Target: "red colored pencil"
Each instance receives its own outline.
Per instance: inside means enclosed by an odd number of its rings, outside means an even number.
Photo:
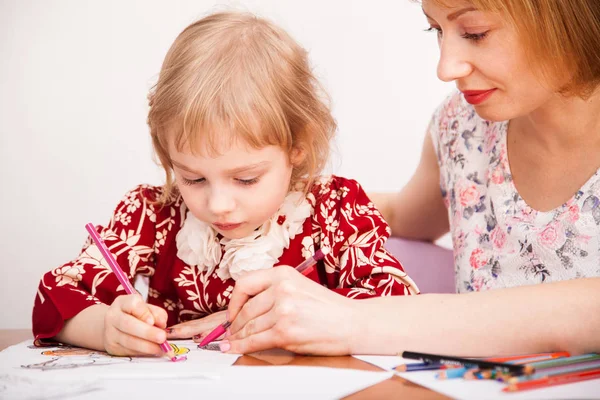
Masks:
[[[503,389],[504,392],[509,392],[536,389],[565,384],[600,378],[600,369],[581,372],[576,372],[528,381],[513,383]]]
[[[565,357],[569,357],[571,353],[562,351],[564,352],[547,353],[529,354],[502,357],[486,358],[485,360],[489,361],[498,362],[513,362],[528,361],[535,358],[535,361]]]

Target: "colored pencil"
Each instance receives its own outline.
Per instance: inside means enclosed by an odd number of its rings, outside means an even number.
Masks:
[[[466,358],[431,354],[416,352],[405,351],[401,354],[403,358],[421,360],[422,362],[439,363],[452,365],[469,366],[476,367],[482,369],[496,369],[502,372],[510,373],[516,375],[526,374],[528,375],[533,373],[535,369],[528,365],[518,365],[503,363],[493,362],[477,359]]]
[[[457,368],[448,368],[439,372],[436,376],[437,379],[451,379],[462,378],[468,370],[468,368],[464,367],[461,367]]]
[[[514,377],[509,379],[509,383],[523,382],[523,381],[540,379],[544,378],[572,373],[592,370],[596,369],[600,369],[600,360],[595,360],[597,361],[583,362],[578,364],[563,366],[556,367],[549,369],[542,370],[533,374],[529,376],[519,377]]]
[[[533,366],[536,370],[541,369],[567,365],[575,364],[589,361],[600,360],[600,354],[590,353],[590,354],[561,358],[544,361],[529,363],[528,364]]]
[[[537,357],[527,358],[519,360],[507,361],[507,363],[512,364],[517,364],[521,365],[526,364],[530,364],[538,362],[547,361],[556,359],[570,357],[567,355],[566,356],[548,357]],[[570,353],[566,353],[564,354],[569,354]]]
[[[393,369],[399,372],[410,372],[414,371],[433,370],[437,370],[442,369],[445,365],[438,363],[411,363],[407,364],[402,364],[395,367]]]
[[[571,353],[562,351],[564,352],[545,353],[529,354],[516,355],[501,357],[485,358],[486,361],[498,362],[513,363],[520,363],[527,360],[540,360],[553,359],[563,357],[569,357]]]
[[[584,381],[594,379],[600,379],[600,369],[590,370],[591,371],[577,372],[551,377],[514,383],[510,383],[507,387],[503,388],[503,392],[510,392],[527,390],[536,389],[559,385]]]
[[[114,257],[110,252],[103,241],[98,234],[94,225],[88,222],[85,227],[92,239],[107,262],[123,288],[127,294],[134,294],[138,293],[133,286],[119,265]],[[167,341],[166,341],[159,346],[172,361],[179,361],[187,358],[182,357],[180,358],[176,357],[172,348]]]

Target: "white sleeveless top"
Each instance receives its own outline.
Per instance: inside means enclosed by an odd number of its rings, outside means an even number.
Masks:
[[[458,91],[446,100],[435,113],[429,127],[440,167],[440,183],[443,197],[448,211],[454,250],[456,287],[458,292],[476,291],[580,278],[600,276],[600,169],[567,202],[551,211],[541,212],[533,209],[522,199],[514,186],[508,161],[506,141],[508,122],[491,122],[481,119]]]

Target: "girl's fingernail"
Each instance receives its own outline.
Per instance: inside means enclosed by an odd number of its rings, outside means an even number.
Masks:
[[[193,340],[199,340],[201,339],[201,335],[194,335],[193,338]]]
[[[229,341],[227,340],[223,340],[219,343],[219,347],[221,351],[222,352],[226,352],[230,350],[231,346]]]
[[[167,328],[165,329],[166,333],[167,333],[169,334],[173,332],[173,328]]]

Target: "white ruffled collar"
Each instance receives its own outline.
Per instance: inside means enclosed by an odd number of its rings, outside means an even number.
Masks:
[[[197,266],[200,272],[208,271],[210,276],[218,265],[216,273],[223,280],[231,278],[237,280],[243,273],[248,271],[272,268],[297,234],[302,233],[304,221],[312,214],[313,209],[303,193],[295,191],[288,194],[277,212],[259,228],[250,235],[239,239],[218,238],[217,233],[211,226],[197,219],[188,210],[186,218],[181,229],[176,236],[177,256],[188,265]]]

